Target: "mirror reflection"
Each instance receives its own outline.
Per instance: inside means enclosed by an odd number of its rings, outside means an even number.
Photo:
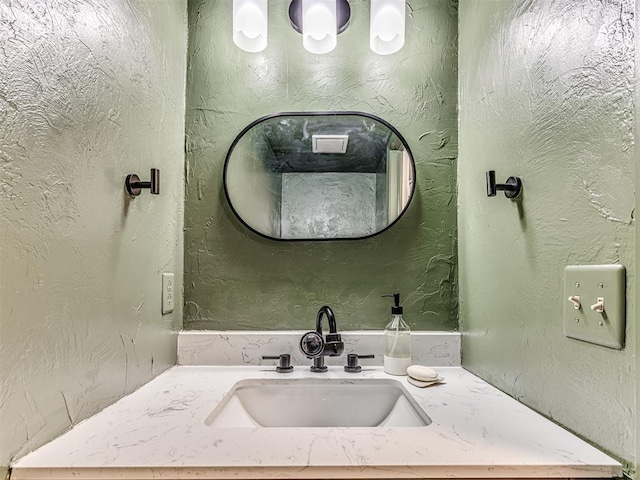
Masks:
[[[225,193],[233,211],[246,226],[260,235],[279,240],[317,240],[365,238],[381,232],[390,227],[405,211],[414,192],[415,166],[408,146],[398,131],[385,121],[370,114],[355,112],[294,112],[267,116],[257,120],[244,129],[233,142],[225,161],[224,180]]]

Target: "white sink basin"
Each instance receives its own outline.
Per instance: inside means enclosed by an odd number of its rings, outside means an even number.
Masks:
[[[327,379],[279,379],[275,380],[244,380],[237,382],[205,420],[206,425],[219,428],[231,428],[248,427],[252,428],[305,427],[425,427],[432,421],[408,393],[399,381],[382,379],[359,379],[349,380]]]

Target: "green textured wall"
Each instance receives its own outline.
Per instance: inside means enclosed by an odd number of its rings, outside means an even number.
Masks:
[[[389,320],[389,302],[379,294],[397,291],[402,292],[406,317],[414,329],[456,329],[457,321],[455,162],[457,151],[457,3],[448,0],[408,1],[407,42],[399,53],[386,57],[373,54],[368,48],[369,1],[353,0],[351,26],[339,36],[337,49],[326,55],[313,55],[303,50],[301,37],[289,25],[285,1],[269,1],[269,45],[265,51],[255,54],[244,53],[231,42],[231,1],[189,1],[189,58],[187,78],[187,181],[185,211],[185,327],[191,329],[302,329],[312,327],[318,307],[326,303],[334,308],[340,329],[381,329]],[[275,111],[358,110],[378,115],[395,126],[407,140],[417,163],[417,193],[404,218],[391,230],[368,240],[284,243],[262,239],[243,228],[230,211],[223,194],[222,173],[225,155],[235,136],[252,120]]]
[[[182,320],[181,298],[176,298],[176,311],[161,315],[161,271],[175,271],[176,292],[180,292],[182,277],[182,237],[184,190],[184,105],[187,35],[186,1],[182,0],[39,0],[0,1],[0,476],[10,462],[47,442],[143,384],[176,363],[176,336]],[[161,169],[161,195],[145,193],[131,201],[124,191],[124,177],[133,172],[147,180],[151,166]]]
[[[640,65],[640,35],[637,34],[640,30],[640,17],[637,12],[640,12],[640,0],[635,0],[635,20],[634,24],[635,30],[635,60],[634,95],[635,102],[634,107],[634,128],[635,138],[640,138],[640,124],[637,113],[640,102],[640,69],[636,66]],[[636,397],[635,416],[635,468],[636,476],[640,469],[640,415],[638,415],[638,408],[640,396],[640,355],[635,355],[635,393]],[[635,263],[637,272],[638,260],[640,253],[639,228],[638,222],[635,220]],[[635,167],[635,192],[640,192],[640,169]],[[636,308],[634,317],[628,316],[628,320],[634,322],[636,326],[640,317],[640,309]],[[640,300],[640,282],[634,280],[635,290],[635,298]],[[636,202],[635,212],[640,212],[640,195],[636,194]],[[635,328],[636,340],[636,345],[640,345],[640,328]],[[637,147],[634,148],[634,156],[637,160]]]
[[[506,392],[624,460],[635,460],[635,267],[634,184],[635,164],[633,120],[634,46],[633,2],[525,0],[461,0],[459,8],[460,132],[458,181],[459,225],[460,317],[464,366]],[[563,266],[573,264],[604,264],[619,263],[627,267],[628,281],[626,347],[622,352],[570,339],[562,334]],[[510,202],[501,194],[491,199],[485,195],[484,173],[494,168],[500,181],[513,174],[523,177],[524,191],[521,203]]]

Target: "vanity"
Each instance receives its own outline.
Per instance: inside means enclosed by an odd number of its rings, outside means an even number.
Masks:
[[[267,332],[190,332],[180,336],[180,364],[13,465],[12,479],[85,479],[340,478],[599,478],[622,476],[622,467],[618,462],[503,393],[459,366],[458,333],[418,333],[411,338],[422,364],[429,362],[445,382],[425,389],[411,386],[405,378],[385,374],[377,358],[362,361],[362,371],[351,374],[343,369],[344,358],[331,358],[326,373],[310,372],[310,362],[292,351],[293,372],[284,374],[276,372],[276,362],[260,360],[262,355],[275,353],[299,340],[301,331],[277,335]],[[304,398],[310,384],[329,393],[364,386],[371,389],[381,385],[402,392],[407,402],[423,412],[422,421],[410,426],[281,426],[297,407],[295,402],[283,406],[284,416],[278,425],[266,426],[220,422],[220,412],[236,392],[247,386],[280,390],[284,385],[297,387],[300,402],[316,402],[309,408],[316,409],[318,393]],[[345,352],[370,353],[381,340],[380,332],[344,333]],[[337,408],[351,419],[376,407],[375,392],[352,395]]]

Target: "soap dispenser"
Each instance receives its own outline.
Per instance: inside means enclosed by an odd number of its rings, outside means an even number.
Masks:
[[[410,328],[403,319],[403,308],[399,305],[400,301],[400,293],[384,295],[382,297],[393,297],[394,303],[391,309],[392,319],[390,323],[385,327],[384,336],[385,347],[384,354],[384,371],[389,374],[394,375],[407,375],[407,369],[411,364],[411,347]]]

